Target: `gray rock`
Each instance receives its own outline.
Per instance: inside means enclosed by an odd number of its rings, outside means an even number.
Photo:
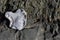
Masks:
[[[19,32],[15,33],[15,31],[11,30],[6,30],[2,32],[0,32],[0,40],[18,40],[17,37],[19,36]]]

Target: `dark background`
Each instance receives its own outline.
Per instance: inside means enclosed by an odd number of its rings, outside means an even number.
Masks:
[[[0,40],[60,40],[60,0],[0,0]],[[9,20],[4,17],[6,16],[4,16],[7,11],[11,11],[14,12],[18,9],[24,9],[27,13],[27,18],[28,16],[27,20],[28,18],[27,23],[27,24],[25,28],[23,30],[19,31],[13,29],[8,27],[9,25]]]

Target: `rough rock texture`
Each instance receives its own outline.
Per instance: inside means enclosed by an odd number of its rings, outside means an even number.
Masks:
[[[60,0],[0,0],[0,40],[60,40]],[[18,9],[20,8],[21,10],[22,8],[25,9],[26,13],[27,11],[28,16],[27,20],[28,18],[27,24],[25,29],[24,27],[24,29],[20,31],[11,29],[10,27],[9,29],[9,20],[4,17],[4,16],[7,11],[11,11],[14,12]]]

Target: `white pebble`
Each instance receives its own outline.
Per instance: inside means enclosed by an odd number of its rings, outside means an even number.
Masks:
[[[22,30],[26,25],[27,23],[26,24],[27,20],[27,14],[24,9],[18,9],[15,13],[11,12],[6,12],[5,16],[10,22],[9,28],[10,27],[14,29]]]

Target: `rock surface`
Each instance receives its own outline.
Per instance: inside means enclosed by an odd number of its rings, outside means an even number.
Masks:
[[[0,0],[0,40],[60,40],[60,0]],[[4,17],[6,16],[4,16],[7,11],[11,11],[14,12],[18,9],[20,8],[21,9],[26,9],[24,10],[28,13],[27,16],[28,14],[28,19],[26,28],[24,28],[24,29],[20,31],[16,30],[14,30],[10,28],[9,28],[8,24],[9,26],[9,20]]]

